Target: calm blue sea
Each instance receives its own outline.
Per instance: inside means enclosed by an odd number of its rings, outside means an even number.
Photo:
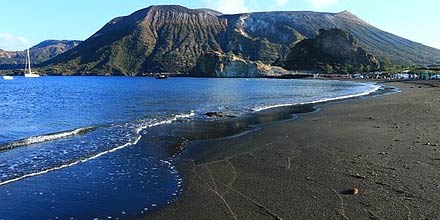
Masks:
[[[378,89],[377,85],[369,83],[357,83],[345,81],[254,79],[171,78],[164,80],[149,78],[111,77],[43,77],[32,79],[16,76],[13,81],[0,80],[0,220],[89,219],[122,219],[137,216],[162,207],[176,199],[181,192],[182,179],[174,167],[176,158],[168,150],[159,147],[168,135],[165,128],[159,132],[152,132],[159,127],[194,120],[212,120],[205,116],[205,112],[223,112],[229,115],[238,116],[276,107],[338,99],[368,94]]]

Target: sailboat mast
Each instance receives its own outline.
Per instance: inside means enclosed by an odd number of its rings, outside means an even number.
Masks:
[[[25,65],[23,71],[24,69],[24,74],[26,74],[26,70],[28,65],[28,60],[26,55],[25,60]]]
[[[27,62],[28,64],[29,74],[32,74],[31,70],[30,57],[29,49],[27,49]]]

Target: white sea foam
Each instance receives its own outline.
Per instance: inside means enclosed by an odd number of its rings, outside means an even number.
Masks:
[[[270,109],[282,107],[286,107],[298,105],[311,104],[323,103],[325,102],[341,100],[346,99],[358,97],[365,96],[375,92],[379,90],[382,87],[379,85],[373,85],[371,88],[365,91],[358,93],[347,95],[329,98],[325,98],[313,101],[300,103],[293,103],[279,104],[259,107],[252,109],[253,111],[257,112]]]
[[[134,137],[128,142],[110,149],[110,150],[103,151],[94,155],[74,161],[70,163],[50,168],[40,171],[23,175],[19,177],[0,182],[0,186],[8,184],[27,178],[44,174],[48,173],[52,171],[63,169],[69,167],[98,158],[104,155],[120,150],[129,146],[135,145],[142,139],[141,131],[148,128],[157,126],[159,125],[168,124],[178,120],[193,117],[195,114],[194,110],[189,113],[185,114],[179,114],[169,119],[160,121],[152,122],[150,121],[142,123],[134,129],[135,133],[135,137]]]
[[[55,140],[69,137],[84,134],[89,132],[95,129],[95,127],[91,126],[92,127],[87,127],[75,129],[73,130],[54,133],[31,137],[13,142],[5,144],[0,146],[0,150],[14,149],[15,148],[19,147],[32,145]]]

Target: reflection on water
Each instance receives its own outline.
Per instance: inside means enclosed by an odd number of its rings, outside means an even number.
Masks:
[[[42,77],[31,81],[18,77],[11,82],[0,81],[0,150],[0,220],[85,219],[133,218],[159,208],[175,200],[181,191],[182,180],[176,170],[176,154],[185,150],[188,142],[234,136],[253,129],[259,124],[289,119],[294,114],[315,111],[312,105],[291,105],[366,93],[374,89],[374,85],[348,82],[308,80],[224,79],[174,78],[167,80],[158,80],[145,78],[101,77]],[[226,118],[206,118],[205,112],[220,112],[240,117]]]

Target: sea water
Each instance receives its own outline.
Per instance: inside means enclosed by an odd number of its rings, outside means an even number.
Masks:
[[[174,151],[169,149],[170,143],[181,138],[167,132],[176,124],[192,121],[208,122],[205,112],[221,112],[227,115],[240,117],[275,108],[361,96],[376,91],[380,86],[370,83],[358,83],[346,81],[254,79],[173,78],[158,80],[151,78],[119,77],[43,77],[32,79],[16,77],[11,81],[0,81],[0,220],[65,219],[120,219],[136,217],[157,209],[174,201],[181,194],[182,178],[175,168],[176,156]]]

